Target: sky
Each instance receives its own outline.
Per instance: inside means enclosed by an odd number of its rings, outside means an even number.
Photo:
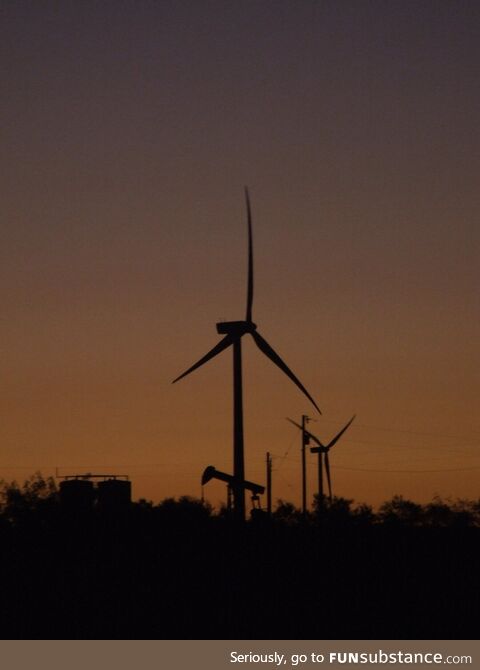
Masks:
[[[285,418],[313,417],[310,430],[326,441],[356,413],[357,419],[330,453],[334,494],[375,505],[397,493],[424,503],[433,497],[478,498],[480,477],[479,234],[480,5],[474,1],[203,0],[46,2],[0,1],[1,106],[0,295],[2,305],[0,479],[21,481],[37,470],[46,475],[93,472],[129,474],[135,499],[201,494],[200,477],[207,464],[232,472],[232,356],[229,350],[173,386],[170,382],[217,343],[216,321],[245,318],[247,245],[244,185],[249,186],[252,203],[255,269],[254,319],[261,333],[301,380],[322,409],[321,417],[286,376],[261,354],[249,337],[243,339],[246,478],[264,484],[266,451],[273,453],[273,496],[301,504],[300,434]],[[217,506],[226,497],[223,483],[213,481],[205,487],[205,497]],[[308,455],[308,498],[316,491],[316,456]]]

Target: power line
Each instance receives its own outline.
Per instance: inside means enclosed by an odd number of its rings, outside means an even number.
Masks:
[[[407,450],[414,450],[415,452],[435,449],[436,451],[445,450],[450,450],[454,449],[457,454],[459,449],[464,450],[477,448],[479,445],[473,444],[467,445],[463,444],[456,447],[452,447],[448,445],[443,445],[421,446],[410,444],[395,444],[381,441],[346,438],[344,442],[372,445],[376,445],[380,447]],[[290,449],[291,445],[284,455],[282,461],[286,458]],[[428,435],[425,433],[416,433],[419,435]],[[408,431],[398,431],[401,432],[410,432]],[[456,438],[459,439],[468,439],[466,438]],[[367,452],[370,453],[375,453],[375,449],[373,452]],[[381,429],[385,431],[389,429]],[[362,455],[366,455],[364,451]]]
[[[280,462],[276,469],[277,473],[278,472],[280,468],[284,463],[284,462],[288,455],[293,445],[297,438],[295,435],[290,441],[290,443],[286,451],[280,459]]]
[[[355,443],[377,445],[387,447],[403,449],[413,449],[418,450],[433,449],[447,449],[451,450],[457,447],[453,447],[450,445],[440,445],[436,444],[428,447],[424,446],[420,446],[409,444],[397,444],[380,441],[370,440],[363,440],[352,438],[346,438],[344,442],[351,442]],[[465,449],[474,448],[478,448],[480,445],[476,444],[459,444],[457,448]]]
[[[480,469],[480,466],[470,466],[453,468],[431,469],[420,469],[422,470],[414,469],[410,470],[398,469],[387,469],[389,470],[381,469],[359,468],[344,466],[331,465],[330,468],[335,469],[348,470],[366,472],[382,472],[386,473],[390,472],[395,473],[410,473],[433,472],[450,472],[474,470]],[[287,459],[289,462],[298,464],[301,460],[294,456]]]
[[[431,473],[454,472],[467,471],[480,470],[480,466],[473,466],[460,468],[442,469],[433,469],[411,470],[397,470],[393,469],[385,470],[379,469],[357,468],[353,468],[341,466],[331,466],[332,469],[346,470],[363,472],[386,473],[402,473],[406,474],[417,473]]]
[[[437,433],[420,431],[416,431],[405,429],[388,428],[383,426],[377,426],[368,424],[364,424],[356,422],[356,428],[364,428],[388,432],[409,434],[413,435],[426,436],[459,440],[478,442],[480,442],[480,436],[468,437],[443,433]],[[322,419],[323,422],[328,423],[337,423],[337,420],[329,419]]]

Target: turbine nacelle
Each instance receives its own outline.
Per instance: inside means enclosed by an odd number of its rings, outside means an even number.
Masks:
[[[310,450],[311,453],[328,453],[330,448],[317,446],[319,447],[311,447]]]
[[[216,324],[217,331],[219,334],[223,334],[230,335],[230,337],[235,338],[241,337],[247,333],[251,333],[257,329],[257,325],[250,321],[226,321],[224,322],[220,322]]]

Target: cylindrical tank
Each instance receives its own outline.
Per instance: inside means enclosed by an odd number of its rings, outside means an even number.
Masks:
[[[92,509],[95,495],[93,482],[85,479],[66,479],[59,484],[60,494],[60,499],[62,506],[70,511],[84,512]]]
[[[131,482],[123,479],[108,479],[99,483],[97,489],[97,502],[99,509],[115,511],[128,508],[131,502]]]

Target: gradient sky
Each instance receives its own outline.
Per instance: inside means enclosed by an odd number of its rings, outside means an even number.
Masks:
[[[334,493],[375,504],[397,493],[425,502],[435,495],[478,498],[480,477],[479,234],[480,3],[473,1],[192,1],[0,1],[2,222],[0,230],[2,329],[0,478],[21,480],[39,468],[45,475],[95,471],[130,474],[135,498],[200,493],[200,475],[206,465],[232,471],[232,360],[228,351],[173,387],[170,382],[217,342],[216,320],[244,318],[246,286],[246,223],[243,184],[250,186],[254,221],[255,285],[254,318],[261,332],[314,395],[324,415],[317,417],[296,387],[245,338],[244,361],[246,476],[263,484],[265,451],[274,453],[274,495],[300,503],[300,436],[284,419],[307,413],[318,419],[309,428],[327,440],[356,412],[357,420],[331,453]],[[213,481],[204,492],[214,504],[225,497],[224,485]],[[316,457],[308,456],[310,494],[315,489]]]

